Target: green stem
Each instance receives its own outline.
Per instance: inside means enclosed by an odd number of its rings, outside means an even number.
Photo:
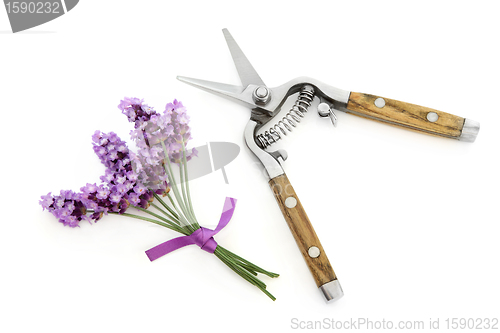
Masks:
[[[265,288],[265,286],[262,282],[260,283],[255,283],[255,281],[251,280],[250,277],[247,272],[243,271],[228,258],[224,254],[222,251],[215,251],[214,254],[229,267],[239,275],[250,283],[257,286],[258,287]]]
[[[197,219],[195,215],[194,210],[191,199],[189,185],[188,170],[187,165],[187,161],[185,147],[184,140],[182,143],[183,152],[184,170],[184,171],[186,182],[187,195],[188,201],[188,205],[192,216],[195,222],[198,223]]]
[[[164,142],[162,140],[161,144],[165,155],[165,162],[164,167],[165,171],[171,180],[173,192],[177,202],[180,208],[180,211],[176,208],[179,214],[179,219],[180,217],[181,222],[185,223],[188,229],[194,229],[189,226],[190,222],[186,219],[188,216],[186,213],[186,209],[183,202],[178,190],[174,175],[172,171],[170,160],[168,153],[165,146]],[[181,213],[182,210],[182,215]]]
[[[241,267],[245,270],[252,274],[252,275],[257,276],[258,276],[258,273],[249,266],[241,262],[237,261],[235,261],[236,264]]]
[[[179,232],[184,234],[188,235],[191,233],[188,233],[181,227],[177,225],[173,222],[164,218],[161,216],[145,209],[140,207],[134,206],[130,206],[144,212],[157,218],[169,224],[172,228],[173,229]]]
[[[158,194],[156,194],[153,190],[153,193],[155,197],[160,203],[163,207],[165,207],[178,221],[179,219],[179,217],[174,210],[167,205]]]
[[[274,301],[277,299],[274,296],[266,290],[264,283],[248,273],[247,271],[243,270],[234,263],[228,258],[224,252],[224,249],[218,246],[215,251],[214,254],[223,262],[236,273],[249,282],[257,287],[265,294]]]
[[[175,201],[170,194],[171,193],[167,193],[167,197],[177,213],[178,213],[179,219],[181,222],[181,226],[185,228],[191,232],[191,233],[198,228],[192,228],[189,223],[187,223],[181,212],[177,206],[175,202]]]
[[[274,301],[277,299],[266,289],[266,285],[257,277],[257,272],[265,274],[271,277],[277,277],[278,274],[268,272],[248,261],[220,246],[217,246],[214,253],[222,262],[237,274],[248,282],[260,289],[265,294]],[[162,226],[186,235],[192,234],[178,225],[174,224],[174,222],[166,219],[141,207],[130,206],[151,215],[167,223],[162,222],[142,216],[126,213],[121,214],[114,212],[109,212],[110,214],[121,215],[147,221]],[[158,206],[154,205],[154,207],[163,211]],[[92,212],[92,209],[87,211]]]
[[[179,220],[174,217],[168,213],[160,207],[153,203],[150,203],[150,205],[154,207],[161,212],[170,219],[178,225],[180,226],[180,224]]]
[[[126,213],[122,213],[122,214],[115,212],[108,212],[108,214],[111,214],[123,216],[134,218],[146,221],[165,227],[170,229],[185,234],[183,235],[188,235],[184,230],[172,227],[171,225],[155,220],[145,217],[137,215]]]
[[[246,264],[247,265],[253,269],[251,270],[257,271],[255,272],[261,273],[270,277],[273,278],[279,277],[279,274],[270,272],[265,270],[260,267],[241,257],[226,249],[221,246],[217,246],[219,247],[234,259]]]
[[[183,171],[182,161],[180,161],[179,164],[179,170],[181,189],[181,193],[186,210],[186,216],[190,222],[192,224],[196,223],[195,222],[190,209],[187,198],[185,186],[184,172]]]
[[[171,196],[170,193],[167,193],[167,198],[168,196],[169,200],[176,211],[179,212],[179,210],[176,205],[175,202]]]
[[[255,274],[252,274],[252,272],[247,270],[237,262],[233,260],[229,257],[225,251],[221,250],[220,253],[224,258],[234,266],[241,272],[246,276],[248,281],[255,285],[265,289],[266,287],[265,283],[264,283],[259,279],[257,278]],[[251,274],[253,275],[249,275],[249,273]]]

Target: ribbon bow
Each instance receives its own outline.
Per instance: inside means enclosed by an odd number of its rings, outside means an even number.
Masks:
[[[199,246],[203,250],[213,254],[217,246],[217,242],[212,237],[226,226],[231,219],[234,211],[237,199],[226,197],[220,220],[215,230],[202,227],[194,231],[191,235],[183,236],[169,240],[146,251],[146,254],[151,262],[171,252],[188,245],[195,244]]]

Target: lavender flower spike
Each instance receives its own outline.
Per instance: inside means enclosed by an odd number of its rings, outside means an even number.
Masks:
[[[60,195],[58,196],[52,196],[51,193],[41,197],[40,203],[44,210],[47,209],[62,223],[67,226],[73,227],[77,227],[81,220],[88,220],[86,216],[86,208],[82,201],[82,195],[73,192],[61,190]]]

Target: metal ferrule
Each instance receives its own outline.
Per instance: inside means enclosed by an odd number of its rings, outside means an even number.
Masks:
[[[321,291],[327,302],[333,302],[341,298],[344,294],[341,286],[338,280],[337,279],[335,280],[327,283],[319,287],[320,292]]]
[[[469,119],[465,119],[461,134],[459,138],[460,141],[469,142],[474,142],[478,134],[480,127],[480,123],[476,121]]]

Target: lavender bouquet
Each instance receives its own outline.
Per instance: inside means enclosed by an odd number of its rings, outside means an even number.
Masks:
[[[70,190],[62,190],[59,195],[48,194],[41,197],[39,204],[50,212],[65,226],[78,227],[80,222],[84,220],[92,224],[100,220],[104,215],[113,214],[139,219],[179,232],[182,236],[163,243],[147,251],[148,258],[152,261],[180,247],[195,244],[207,252],[215,254],[222,262],[243,278],[257,287],[274,301],[275,297],[266,290],[266,285],[256,276],[260,273],[273,278],[279,275],[267,271],[231,252],[216,243],[212,237],[228,223],[233,213],[236,200],[231,198],[226,199],[220,222],[214,231],[200,226],[194,211],[190,196],[187,162],[197,155],[196,149],[185,149],[191,137],[188,114],[181,102],[168,103],[162,115],[138,98],[124,98],[118,107],[134,125],[134,129],[130,132],[132,140],[136,143],[137,152],[130,151],[126,144],[114,132],[106,133],[96,131],[92,137],[94,151],[106,168],[100,185],[88,183],[78,193]],[[174,176],[174,166],[178,166],[179,180]],[[144,213],[140,215],[134,214],[131,208]]]

